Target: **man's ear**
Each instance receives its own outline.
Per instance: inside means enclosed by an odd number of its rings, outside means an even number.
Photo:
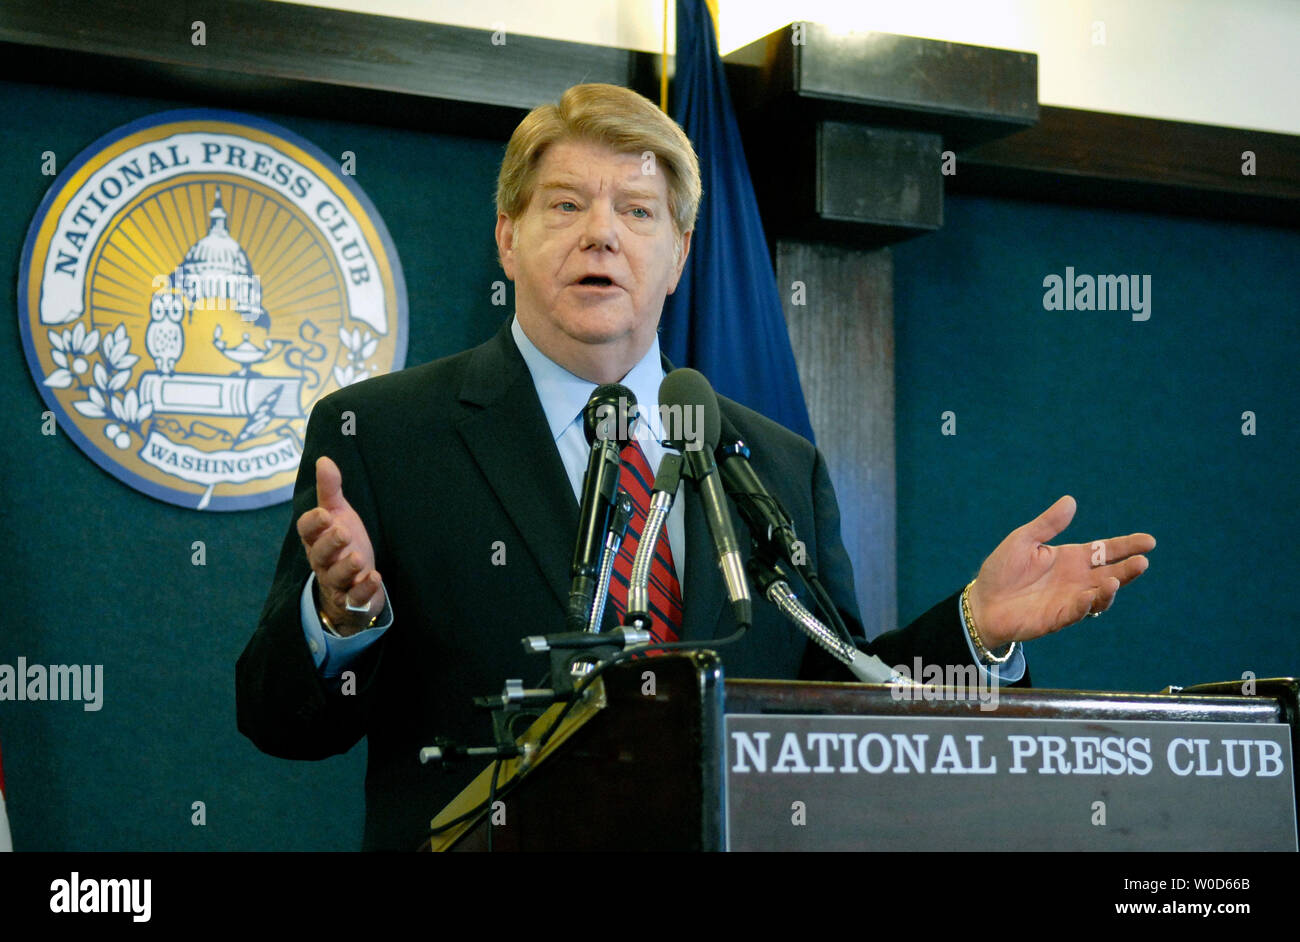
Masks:
[[[687,258],[689,254],[693,231],[686,231],[679,241],[678,256],[676,263],[676,271],[671,284],[666,294],[671,294],[675,291],[680,279]]]
[[[498,217],[495,229],[495,237],[498,249],[498,255],[499,261],[508,279],[513,281],[515,277],[514,255],[515,251],[515,230],[513,221],[502,212]]]

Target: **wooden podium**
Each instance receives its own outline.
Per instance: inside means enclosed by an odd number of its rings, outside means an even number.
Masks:
[[[491,826],[493,851],[519,850],[938,849],[974,846],[1079,850],[1296,848],[1297,680],[1260,680],[1247,695],[1238,681],[1157,694],[1001,689],[993,700],[930,687],[933,697],[902,698],[896,688],[872,685],[724,679],[719,657],[708,651],[638,660],[609,669],[516,779],[518,760],[504,761],[490,803],[491,769],[486,770],[434,819],[435,827],[465,816],[465,821],[435,835],[424,850],[486,850]],[[535,740],[559,710],[555,706],[519,740]],[[995,841],[988,823],[1000,807],[1005,826]]]

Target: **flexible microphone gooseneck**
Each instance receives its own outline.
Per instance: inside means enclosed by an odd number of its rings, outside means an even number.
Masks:
[[[870,655],[838,637],[815,617],[799,600],[790,587],[787,575],[778,563],[770,563],[762,558],[762,554],[756,554],[748,561],[748,569],[762,595],[769,599],[786,617],[810,638],[846,667],[860,680],[866,683],[908,685],[911,681],[889,667],[875,655]]]
[[[649,611],[649,595],[648,588],[656,544],[670,512],[681,477],[683,458],[678,452],[667,451],[661,460],[653,485],[647,516],[630,572],[627,607],[624,620],[626,625],[648,630],[652,621]]]

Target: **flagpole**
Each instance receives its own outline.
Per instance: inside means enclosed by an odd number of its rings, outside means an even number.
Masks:
[[[664,0],[663,7],[663,24],[661,70],[660,93],[660,102],[661,110],[668,114],[668,8],[669,0]]]
[[[812,441],[813,435],[783,306],[728,89],[717,37],[719,3],[702,0],[676,0],[673,113],[681,115],[683,127],[696,149],[705,186],[689,257],[676,291],[665,300],[661,323],[661,348],[676,364],[692,366],[708,375],[715,389],[754,408]]]

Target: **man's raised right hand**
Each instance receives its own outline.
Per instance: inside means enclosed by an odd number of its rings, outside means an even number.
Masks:
[[[315,465],[317,506],[297,519],[297,528],[309,562],[316,576],[316,603],[338,633],[345,636],[362,631],[384,608],[385,596],[381,578],[376,570],[373,547],[359,516],[343,496],[340,470],[330,458],[321,456]]]

